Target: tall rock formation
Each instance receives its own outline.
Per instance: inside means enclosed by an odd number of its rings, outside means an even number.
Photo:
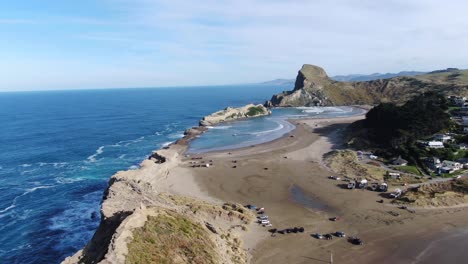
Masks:
[[[332,80],[321,67],[305,64],[298,73],[296,80],[294,89],[291,91],[287,91],[274,95],[271,100],[266,102],[264,106],[271,107],[325,106],[342,105],[377,104],[381,102],[388,102],[403,103],[418,94],[431,91],[439,92],[446,95],[455,95],[468,96],[468,70],[455,70],[449,69],[416,76],[398,77],[368,81],[354,82],[341,82]]]

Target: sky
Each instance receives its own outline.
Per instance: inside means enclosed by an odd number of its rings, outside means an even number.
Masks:
[[[464,0],[327,0],[207,0],[199,1],[183,0],[82,0],[78,1],[46,0],[12,1],[0,0],[0,91],[49,90],[131,87],[153,87],[251,83],[280,78],[294,78],[303,63],[322,66],[330,76],[344,74],[384,72],[398,72],[404,70],[428,71],[450,67],[468,68],[468,1]]]

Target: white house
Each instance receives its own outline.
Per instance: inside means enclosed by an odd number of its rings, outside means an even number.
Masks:
[[[462,164],[463,168],[468,169],[468,158],[464,158],[457,160],[457,161]]]
[[[463,116],[462,119],[462,124],[464,125],[468,125],[468,116]]]
[[[427,158],[425,162],[426,162],[426,164],[430,169],[435,170],[441,167],[442,166],[439,158],[435,157],[429,157],[431,158]]]
[[[392,161],[392,164],[398,166],[406,166],[408,163],[409,162],[401,158],[401,156],[398,157],[398,158]]]
[[[444,160],[442,163],[442,168],[443,170],[448,169],[451,171],[456,171],[461,169],[462,168],[462,164],[461,163],[452,161]]]
[[[446,142],[452,139],[452,137],[448,135],[442,134],[437,134],[434,136],[434,140],[437,141]]]
[[[428,147],[430,148],[434,148],[436,149],[440,148],[444,148],[443,142],[437,141],[429,141],[427,144]]]
[[[468,148],[468,144],[462,143],[460,144],[458,144],[458,148],[461,150],[467,150]]]

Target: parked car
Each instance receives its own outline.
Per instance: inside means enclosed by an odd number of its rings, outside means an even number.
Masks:
[[[267,220],[269,217],[266,215],[261,215],[263,216],[258,216],[258,219],[265,220]]]
[[[258,220],[259,223],[263,225],[263,224],[267,225],[265,224],[270,224],[270,221],[268,220]]]
[[[335,236],[340,237],[345,237],[346,236],[344,232],[338,231],[336,233],[335,231]]]
[[[244,206],[247,207],[247,208],[252,210],[256,210],[258,208],[254,205],[249,205],[251,204]]]
[[[356,182],[354,181],[352,181],[348,183],[347,188],[350,189],[354,189],[356,186]]]
[[[336,176],[329,176],[329,179],[338,180],[340,180],[340,177]]]
[[[400,189],[397,189],[389,195],[391,196],[389,197],[393,198],[397,198],[401,196],[402,192]]]
[[[356,245],[363,245],[363,242],[360,238],[356,237],[350,237],[349,241],[353,244]]]
[[[329,218],[330,221],[336,221],[340,219],[338,218],[340,217],[337,216]]]
[[[312,235],[314,237],[318,239],[323,239],[324,237],[322,234],[316,233]]]
[[[333,235],[329,234],[325,234],[323,237],[327,240],[332,240],[333,239]]]

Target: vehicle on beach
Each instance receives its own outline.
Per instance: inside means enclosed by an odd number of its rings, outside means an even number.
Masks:
[[[381,192],[386,192],[388,189],[388,184],[384,182],[380,184],[378,190]]]
[[[254,205],[249,205],[251,204],[245,206],[245,207],[252,210],[256,210],[258,208]]]
[[[359,183],[358,188],[361,189],[365,189],[367,187],[368,183],[367,179],[362,179]]]
[[[347,186],[348,189],[354,189],[356,186],[356,182],[354,181],[350,181]]]
[[[331,221],[338,221],[340,218],[338,216],[336,216],[328,219]]]
[[[324,236],[323,234],[324,239],[328,240],[332,240],[333,239],[333,235],[329,234],[325,234]]]
[[[335,236],[340,237],[345,237],[346,236],[344,232],[338,231],[336,233],[335,231]]]
[[[266,215],[262,215],[264,216],[259,216],[258,219],[263,220],[267,220],[269,217]]]
[[[400,189],[396,189],[394,192],[390,193],[390,197],[393,198],[397,198],[401,196],[402,192],[402,190]]]
[[[325,237],[321,234],[317,233],[313,234],[312,235],[312,236],[318,239],[322,239]]]
[[[270,221],[268,220],[263,220],[259,219],[258,222],[263,225],[266,224],[264,225],[270,224]]]
[[[330,176],[327,178],[334,180],[340,180],[341,178],[337,176]]]
[[[356,237],[350,237],[349,240],[349,242],[355,245],[363,245],[363,241],[360,238]]]
[[[270,227],[274,226],[270,223],[266,224],[261,225],[264,227]]]

